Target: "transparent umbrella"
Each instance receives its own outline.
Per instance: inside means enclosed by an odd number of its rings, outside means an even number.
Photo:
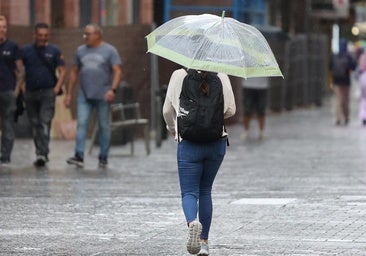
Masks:
[[[146,36],[148,47],[148,52],[153,53],[186,67],[187,68],[215,72],[219,72],[244,78],[255,77],[283,76],[272,51],[263,35],[253,26],[238,21],[232,18],[224,17],[224,11],[221,17],[209,14],[183,16],[170,20],[157,28]]]

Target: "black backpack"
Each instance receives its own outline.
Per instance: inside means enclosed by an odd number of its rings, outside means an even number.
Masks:
[[[349,72],[349,59],[347,55],[343,54],[344,55],[338,55],[338,54],[333,56],[332,71],[334,77],[339,79],[339,78],[341,79],[346,78]]]
[[[178,124],[178,135],[183,139],[194,142],[201,143],[213,142],[221,138],[224,126],[224,104],[223,89],[221,81],[216,73],[206,72],[199,73],[195,70],[188,70],[183,82],[180,98],[179,108],[177,116]]]

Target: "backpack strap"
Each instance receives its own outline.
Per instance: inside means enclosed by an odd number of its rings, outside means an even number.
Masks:
[[[228,135],[227,137],[226,135],[227,143],[226,142],[227,146],[230,146]],[[224,132],[227,133],[226,127],[224,123]]]
[[[184,80],[188,75],[188,74],[192,72],[192,69],[189,69],[185,67],[182,68],[186,71],[186,75],[183,80],[182,85],[182,90],[183,88]],[[180,133],[179,125],[177,125],[177,139],[179,144],[181,142],[181,138]]]
[[[180,131],[178,123],[177,125],[177,140],[179,144],[181,142]],[[178,122],[178,120],[176,121]]]

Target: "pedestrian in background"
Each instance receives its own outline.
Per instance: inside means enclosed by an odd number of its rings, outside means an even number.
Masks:
[[[22,77],[23,67],[21,59],[20,50],[17,44],[7,38],[7,21],[5,16],[0,15],[0,104],[1,126],[1,149],[0,164],[8,164],[11,160],[11,155],[14,143],[14,117],[16,109],[16,97],[18,96],[20,89],[20,85]]]
[[[178,116],[187,114],[185,110],[180,106],[180,96],[182,89],[184,80],[187,75],[187,71],[183,68],[173,72],[169,82],[165,101],[163,107],[163,114],[168,130],[175,138],[178,142],[177,156],[179,179],[181,191],[182,205],[188,227],[188,234],[187,249],[190,254],[208,255],[208,240],[212,217],[212,201],[211,192],[215,177],[223,160],[226,151],[227,135],[226,131],[222,127],[221,138],[213,142],[196,143],[186,139],[182,139],[178,131]],[[230,81],[227,75],[218,73],[218,78],[222,85],[223,101],[223,118],[227,118],[234,115],[236,109],[234,97]],[[209,87],[208,94],[211,90],[209,85]],[[203,77],[205,72],[201,72]],[[197,212],[199,217],[197,221]]]
[[[339,125],[343,122],[346,126],[349,122],[349,95],[351,83],[351,71],[355,70],[357,64],[348,51],[347,46],[347,42],[345,39],[341,39],[339,43],[339,53],[332,55],[330,64],[332,73],[333,85],[334,90],[336,97],[336,125]]]
[[[267,103],[267,96],[268,86],[269,82],[267,77],[260,77],[254,78],[242,79],[242,85],[244,116],[243,123],[244,127],[244,131],[241,136],[243,140],[247,139],[249,135],[250,123],[253,116],[256,116],[258,122],[259,132],[259,138],[260,140],[264,139],[265,135],[265,118]]]
[[[359,76],[360,92],[361,90],[360,96],[359,115],[363,125],[366,126],[366,53],[364,48],[359,58],[358,65]]]
[[[49,43],[49,36],[50,30],[48,24],[44,23],[37,23],[34,28],[33,35],[34,42],[26,45],[21,49],[22,53],[22,58],[25,69],[25,100],[26,108],[32,129],[34,143],[36,150],[36,159],[34,163],[35,167],[43,167],[48,161],[51,122],[54,116],[55,108],[55,101],[56,97],[61,91],[65,76],[65,64],[63,56],[60,49],[56,45]]]
[[[80,84],[77,101],[77,125],[75,155],[67,160],[67,164],[73,164],[81,168],[84,164],[84,152],[88,126],[91,113],[95,107],[97,113],[100,149],[99,158],[99,167],[104,168],[107,166],[107,161],[111,135],[110,124],[110,103],[114,101],[116,91],[120,82],[122,73],[121,68],[121,59],[115,47],[108,43],[103,41],[102,30],[97,24],[90,24],[85,27],[84,36],[85,44],[78,47],[74,60],[74,63],[70,75],[65,101],[65,105],[69,108],[71,101],[71,95],[78,76],[80,73]]]
[[[359,78],[360,88],[361,92],[360,96],[361,96],[359,108],[359,116],[362,122],[363,126],[366,126],[366,72],[362,72]]]

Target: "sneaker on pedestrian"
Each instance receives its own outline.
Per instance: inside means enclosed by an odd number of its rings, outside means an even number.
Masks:
[[[8,158],[0,158],[0,165],[3,166],[9,166],[10,164],[10,159]]]
[[[201,248],[198,254],[196,255],[201,256],[208,256],[209,254],[209,248],[208,243],[202,242],[201,243]]]
[[[198,221],[194,221],[190,223],[188,231],[188,237],[186,247],[187,245],[187,251],[191,254],[198,254],[201,248],[200,240],[200,236],[202,231],[202,226],[200,222]]]
[[[46,157],[41,155],[37,156],[37,157],[33,164],[35,164],[33,165],[37,167],[41,167],[45,166],[46,162]]]
[[[108,163],[107,160],[108,159],[104,159],[100,158],[99,161],[99,168],[107,168]]]
[[[68,159],[67,160],[66,162],[69,164],[76,165],[78,167],[83,167],[84,165],[83,159],[80,155],[76,153],[75,156]]]

